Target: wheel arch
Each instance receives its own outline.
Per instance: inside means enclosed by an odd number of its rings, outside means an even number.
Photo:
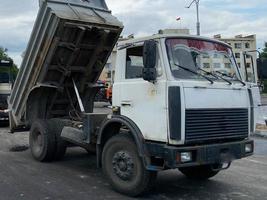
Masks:
[[[145,140],[140,130],[136,124],[130,119],[124,116],[112,116],[112,118],[111,119],[107,119],[103,124],[99,132],[99,134],[97,140],[97,163],[98,167],[101,167],[101,163],[102,153],[104,146],[109,139],[115,135],[120,133],[120,130],[122,126],[124,126],[128,128],[131,135],[132,136],[137,147],[138,153],[139,155],[142,159],[144,163],[144,166],[147,166],[147,152],[145,146]]]
[[[31,126],[34,120],[39,119],[45,119],[47,114],[47,103],[49,99],[49,94],[51,94],[51,91],[54,91],[58,89],[57,87],[49,85],[38,85],[31,90],[28,96],[26,106],[25,118],[28,126]]]

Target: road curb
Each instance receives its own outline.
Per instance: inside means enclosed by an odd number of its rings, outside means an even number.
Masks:
[[[260,137],[267,138],[267,131],[256,131],[252,136]]]

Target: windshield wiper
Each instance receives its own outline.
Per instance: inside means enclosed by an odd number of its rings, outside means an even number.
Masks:
[[[219,71],[215,71],[215,73],[222,74],[220,75],[228,77],[239,82],[244,86],[246,86],[246,83],[245,83],[241,80],[237,78],[235,79],[233,79],[233,77],[224,73],[223,73]]]
[[[219,78],[223,80],[229,84],[230,85],[232,85],[232,82],[226,79],[221,76],[217,76],[217,75],[211,72],[209,72],[198,67],[197,69],[198,69],[204,72],[209,75],[211,75],[217,79],[219,79]]]
[[[210,82],[212,84],[214,84],[214,81],[202,74],[192,70],[188,68],[182,66],[174,63],[174,65],[186,71],[188,71],[196,75],[198,75],[204,78]]]

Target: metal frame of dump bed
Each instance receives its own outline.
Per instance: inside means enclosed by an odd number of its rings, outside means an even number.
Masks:
[[[94,95],[97,91],[96,83],[108,58],[118,39],[123,27],[121,23],[114,17],[111,14],[103,0],[96,0],[88,2],[84,2],[79,0],[48,0],[41,4],[41,5],[35,25],[13,90],[9,99],[10,119],[11,130],[21,126],[27,126],[31,124],[34,119],[64,118],[69,116],[71,111],[78,109],[78,105],[72,82],[74,79],[85,107],[85,112],[92,113]]]

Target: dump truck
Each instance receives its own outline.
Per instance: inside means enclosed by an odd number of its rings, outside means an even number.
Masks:
[[[243,82],[231,48],[228,44],[216,40],[198,36],[171,34],[158,34],[148,37],[123,41],[116,44],[123,28],[122,23],[112,16],[103,0],[82,1],[78,0],[45,0],[42,4],[13,90],[9,98],[11,131],[30,129],[30,149],[33,157],[40,162],[49,162],[63,157],[67,147],[78,146],[96,153],[97,166],[102,169],[110,184],[116,191],[131,196],[136,196],[144,193],[152,186],[159,170],[178,169],[187,177],[197,179],[207,179],[230,167],[232,161],[252,155],[254,150],[254,144],[249,135],[254,131],[253,101],[249,87]],[[114,83],[112,89],[112,112],[94,113],[94,98],[98,90],[97,81],[104,66],[115,44],[117,49],[117,54]]]

